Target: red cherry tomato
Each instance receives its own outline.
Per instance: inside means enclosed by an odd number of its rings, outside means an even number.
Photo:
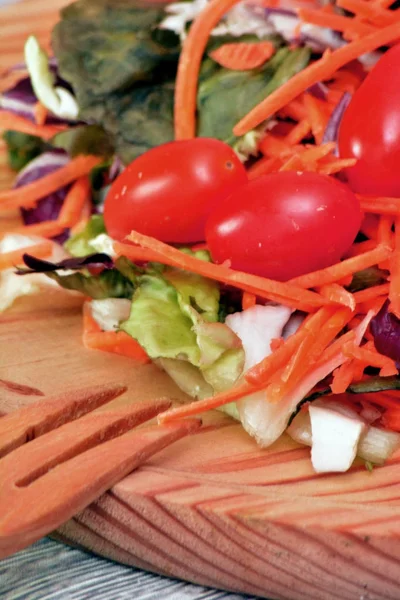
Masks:
[[[351,245],[360,227],[361,215],[359,201],[349,188],[331,177],[309,172],[299,173],[289,171],[266,175],[251,181],[220,204],[211,215],[206,226],[206,239],[214,261],[220,263],[230,260],[232,268],[282,281],[331,265],[338,261]]]
[[[247,181],[246,171],[234,152],[229,146],[215,139],[197,138],[189,140],[172,142],[152,149],[133,161],[114,182],[106,198],[104,209],[105,224],[108,232],[114,239],[121,240],[133,229],[166,242],[185,243],[201,241],[205,239],[205,221],[216,204]]]
[[[339,131],[339,150],[342,157],[354,157],[359,160],[355,166],[347,170],[349,184],[353,190],[360,193],[373,195],[400,196],[400,45],[397,45],[385,53],[355,93],[343,117]]]

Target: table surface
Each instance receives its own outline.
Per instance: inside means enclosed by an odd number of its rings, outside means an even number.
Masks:
[[[29,548],[11,557],[0,562],[0,598],[6,600],[149,600],[157,597],[161,600],[256,600],[256,598],[239,594],[226,593],[159,576],[136,569],[113,563],[77,549],[68,547],[48,539],[44,539]]]

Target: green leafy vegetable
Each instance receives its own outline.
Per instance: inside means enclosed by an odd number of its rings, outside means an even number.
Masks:
[[[71,255],[79,257],[86,256],[94,252],[94,248],[88,243],[99,235],[106,232],[103,216],[99,215],[92,215],[83,231],[70,237],[64,245]]]
[[[11,168],[16,171],[20,171],[32,160],[44,152],[47,146],[40,138],[14,131],[4,131],[3,138],[7,145],[8,157],[8,161]]]
[[[57,134],[51,139],[50,144],[54,147],[65,150],[72,158],[81,154],[86,155],[95,155],[102,156],[106,158],[114,155],[114,149],[109,136],[100,125],[82,125],[68,129]]]
[[[118,270],[103,270],[99,275],[94,276],[80,272],[67,275],[61,275],[56,272],[49,272],[45,275],[56,281],[63,288],[80,292],[94,299],[119,298],[131,298],[133,294],[134,288],[133,284],[122,275]]]
[[[364,270],[358,272],[354,274],[352,281],[348,289],[353,293],[372,286],[379,285],[387,281],[388,271],[383,270],[376,267],[371,267]]]
[[[232,133],[233,126],[258,103],[277,88],[306,66],[310,58],[310,50],[306,48],[299,48],[292,51],[285,47],[278,50],[274,56],[260,69],[249,71],[232,71],[221,68],[200,83],[198,94],[198,102],[199,116],[198,135],[204,137],[215,137],[231,145],[237,144],[238,140]]]

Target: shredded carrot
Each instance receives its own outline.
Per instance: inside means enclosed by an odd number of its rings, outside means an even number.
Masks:
[[[299,143],[310,134],[311,128],[310,122],[306,119],[303,119],[297,123],[287,135],[284,141],[291,146]]]
[[[26,252],[38,258],[44,258],[50,256],[52,252],[53,246],[52,242],[48,241],[45,241],[40,243],[20,249],[5,253],[0,254],[0,270],[10,269],[23,263],[23,256]]]
[[[336,145],[334,142],[330,142],[317,146],[311,146],[307,147],[301,154],[301,159],[304,164],[309,164],[320,160],[328,155],[335,149]]]
[[[333,380],[330,386],[333,394],[340,394],[344,393],[355,378],[355,365],[356,361],[350,359],[345,362],[333,372]]]
[[[393,218],[385,215],[380,217],[379,222],[377,234],[377,240],[379,244],[382,244],[392,248],[394,248],[394,235],[392,232]]]
[[[92,213],[92,207],[91,198],[87,197],[83,207],[78,221],[75,225],[71,227],[71,235],[75,235],[81,232],[85,228]]]
[[[245,71],[254,69],[259,67],[272,57],[275,52],[275,47],[270,41],[260,41],[258,42],[236,42],[224,44],[210,53],[210,57],[221,66],[231,70]]]
[[[196,132],[196,124],[195,120],[197,95],[197,84],[201,61],[212,31],[227,11],[241,0],[211,0],[195,19],[184,42],[180,55],[175,86],[174,113],[175,140],[195,138]]]
[[[296,121],[300,121],[306,119],[307,119],[307,113],[302,101],[298,99],[296,99],[284,106],[282,108],[279,112],[280,116],[285,118],[287,117],[292,119]]]
[[[285,343],[285,341],[282,337],[280,338],[276,338],[271,340],[270,347],[271,351],[274,352],[279,348]]]
[[[308,120],[311,125],[312,133],[317,144],[321,144],[322,140],[329,118],[329,116],[322,109],[319,101],[315,97],[308,93],[303,96],[304,105],[308,116]]]
[[[395,13],[382,8],[371,2],[366,2],[363,0],[337,0],[337,6],[355,14],[357,17],[363,18],[380,27],[389,25],[396,22],[399,18]]]
[[[160,424],[194,415],[214,409],[237,400],[257,391],[261,390],[264,386],[254,386],[246,382],[244,382],[227,391],[219,393],[214,396],[175,408],[162,413],[157,419]]]
[[[272,375],[287,364],[309,334],[310,330],[319,330],[335,310],[333,307],[323,307],[312,315],[308,316],[296,332],[289,337],[279,348],[245,373],[245,380],[254,385],[262,383],[267,384]]]
[[[382,197],[372,197],[357,195],[360,201],[361,209],[365,212],[378,214],[383,215],[387,215],[400,216],[400,198]]]
[[[301,290],[296,286],[233,270],[223,266],[203,261],[184,253],[153,238],[132,231],[127,239],[139,245],[144,249],[153,251],[158,257],[159,262],[190,271],[233,286],[261,297],[300,309],[307,312],[317,307],[327,304],[326,300],[314,292],[308,292],[304,294],[305,290]],[[136,249],[128,244],[120,244],[114,243],[114,248],[116,252],[134,260]]]
[[[256,304],[256,296],[247,292],[243,292],[242,301],[242,310],[246,310],[255,306]]]
[[[355,34],[362,36],[371,33],[375,30],[375,26],[361,22],[356,19],[332,13],[333,12],[328,13],[323,10],[319,10],[304,8],[300,8],[297,12],[302,21],[322,27],[326,27],[336,31]]]
[[[283,165],[280,159],[274,157],[274,158],[263,157],[252,165],[248,170],[247,173],[250,180],[254,179],[263,175],[277,171]]]
[[[303,288],[310,288],[319,287],[323,285],[337,282],[341,278],[352,274],[377,264],[381,261],[389,258],[392,252],[391,249],[384,246],[378,246],[372,250],[351,258],[342,261],[329,267],[304,275],[292,279],[288,282]]]
[[[400,217],[397,217],[395,221],[395,247],[390,260],[390,285],[389,289],[390,311],[398,318],[400,318]]]
[[[356,302],[353,294],[349,292],[342,286],[336,283],[326,284],[322,286],[317,290],[323,297],[327,298],[330,302],[340,304],[347,307],[352,311],[354,311],[356,306]]]
[[[102,331],[98,324],[93,318],[91,312],[90,305],[85,303],[83,309],[83,344],[85,348],[100,350],[130,357],[143,364],[150,362],[150,359],[144,349],[133,338],[123,331],[113,332],[115,331]]]
[[[388,357],[383,355],[376,351],[371,342],[367,342],[364,346],[360,347],[350,343],[346,343],[343,348],[344,354],[350,358],[354,358],[369,365],[370,366],[378,368],[384,371],[381,375],[385,376],[389,376],[398,374],[398,371],[393,360]]]
[[[65,199],[58,218],[59,223],[64,225],[64,227],[72,227],[78,222],[86,201],[90,196],[90,182],[88,176],[83,176],[76,180],[69,191]]]
[[[42,198],[81,177],[88,174],[92,169],[101,162],[101,158],[93,156],[86,156],[80,155],[55,171],[31,183],[16,189],[0,192],[0,209],[8,209],[22,207],[32,207]]]
[[[43,126],[46,122],[47,117],[48,115],[48,111],[46,107],[40,102],[37,102],[34,107],[34,113],[35,121],[38,126]]]
[[[49,221],[51,220],[32,224],[26,225],[13,229],[11,233],[17,233],[29,236],[31,235],[40,236],[46,238],[52,238],[57,236],[61,234],[65,229],[65,225],[61,224],[58,220]]]
[[[332,52],[326,51],[320,60],[313,63],[295,75],[287,82],[267,97],[238,122],[233,131],[236,136],[243,135],[279,111],[287,104],[317,82],[327,80],[340,68],[364,54],[400,38],[400,23],[394,23]]]
[[[350,159],[337,159],[333,160],[328,164],[319,168],[319,173],[327,175],[331,175],[339,172],[344,169],[355,165],[358,159],[354,159],[348,158]]]
[[[10,111],[0,110],[0,129],[16,131],[41,138],[45,140],[48,140],[61,131],[65,130],[67,126],[43,125],[34,124],[33,122]]]
[[[296,154],[292,156],[280,167],[279,171],[303,171],[305,166],[302,160],[300,155]],[[306,170],[311,170],[311,166],[312,165],[308,164],[308,169]]]
[[[375,248],[378,245],[376,240],[366,240],[366,241],[355,243],[352,245],[345,255],[345,258],[350,258],[354,256],[357,256]]]
[[[358,304],[363,303],[368,301],[373,300],[381,296],[387,296],[389,292],[389,288],[390,284],[389,283],[385,283],[380,285],[370,287],[359,291],[354,293],[353,297],[357,305]]]
[[[293,152],[293,147],[287,142],[285,138],[281,138],[272,134],[268,132],[265,136],[260,142],[259,146],[259,150],[265,155],[271,157],[277,158],[281,158],[286,156],[290,156]]]

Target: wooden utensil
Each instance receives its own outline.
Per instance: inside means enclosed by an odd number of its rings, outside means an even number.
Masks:
[[[37,402],[0,419],[0,483],[0,559],[25,547],[53,530],[88,505],[110,487],[158,451],[200,427],[200,420],[187,420],[173,425],[161,426],[154,425],[134,431],[129,430],[156,416],[160,412],[167,409],[171,403],[167,398],[93,412],[95,408],[117,397],[127,389],[122,386],[107,385],[74,392],[60,401],[60,397]]]

